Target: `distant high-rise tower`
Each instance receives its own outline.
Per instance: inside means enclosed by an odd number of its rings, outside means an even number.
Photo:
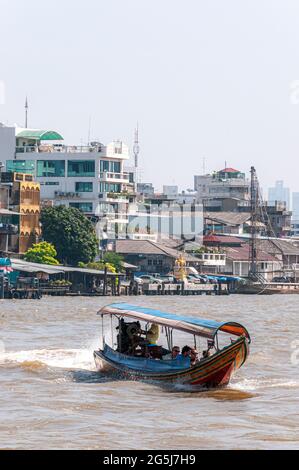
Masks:
[[[139,131],[138,122],[135,130],[135,134],[133,150],[134,157],[135,175],[135,184],[137,188],[138,178],[138,174],[139,156],[140,151],[139,138]]]
[[[276,187],[270,188],[269,187],[268,194],[268,203],[274,205],[276,201],[277,202],[285,202],[287,210],[289,210],[290,204],[290,192],[289,188],[285,187],[283,182],[281,179],[280,181],[276,181],[275,186]]]
[[[28,110],[29,106],[28,105],[28,99],[26,95],[25,106],[25,128],[28,128]]]
[[[293,220],[298,221],[299,221],[299,192],[293,192],[292,195],[292,216]]]

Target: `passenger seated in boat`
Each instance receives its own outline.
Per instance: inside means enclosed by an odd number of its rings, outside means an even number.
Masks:
[[[163,360],[175,360],[179,358],[180,356],[180,347],[176,346],[175,345],[172,349],[172,352],[164,355],[162,357]]]
[[[187,368],[189,368],[191,364],[191,360],[190,355],[191,357],[191,352],[192,348],[189,346],[187,345],[182,348],[182,353],[178,355],[177,360],[181,362],[181,365]]]
[[[192,348],[189,346],[187,345],[183,347],[182,350],[182,357],[187,358],[185,357],[190,357],[191,355]]]
[[[198,356],[198,352],[194,347],[193,349],[192,347],[190,356],[191,366],[192,366],[196,365],[199,361]]]

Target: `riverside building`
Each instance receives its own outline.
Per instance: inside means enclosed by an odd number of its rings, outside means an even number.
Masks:
[[[134,200],[134,174],[125,171],[125,164],[129,159],[129,147],[121,141],[114,141],[107,145],[97,142],[92,142],[88,145],[66,145],[61,133],[51,130],[28,129],[4,126],[0,124],[0,159],[3,163],[7,172],[17,172],[33,175],[34,179],[40,183],[42,205],[63,205],[80,209],[86,215],[95,221],[105,218],[109,224],[112,220],[122,232],[128,222],[126,214],[128,204]]]
[[[248,179],[246,179],[245,174],[233,168],[226,168],[208,175],[194,175],[194,189],[197,193],[197,201],[203,204],[205,210],[212,211],[246,211],[250,204],[250,183]]]

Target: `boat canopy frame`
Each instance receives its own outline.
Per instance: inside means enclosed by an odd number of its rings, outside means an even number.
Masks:
[[[152,309],[124,303],[114,303],[101,308],[97,314],[102,316],[102,318],[107,315],[112,315],[134,319],[157,324],[166,327],[182,331],[198,336],[214,340],[219,331],[236,336],[245,336],[250,344],[251,339],[249,333],[246,328],[239,323],[235,322],[218,322],[213,320],[174,314]]]

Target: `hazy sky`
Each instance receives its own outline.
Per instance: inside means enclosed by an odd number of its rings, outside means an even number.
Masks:
[[[193,175],[202,172],[204,156],[207,170],[221,169],[225,164],[249,172],[250,166],[255,165],[263,187],[271,186],[279,178],[293,189],[299,191],[298,157],[299,153],[299,1],[295,0],[54,0],[47,2],[36,0],[0,0],[0,82],[5,83],[5,103],[0,105],[0,122],[24,124],[24,101],[27,93],[30,105],[29,126],[59,130],[70,144],[87,142],[89,117],[92,116],[92,138],[106,143],[118,137],[132,145],[135,123],[139,120],[143,181],[153,181],[158,190],[165,184],[177,184],[182,188],[193,187]]]

